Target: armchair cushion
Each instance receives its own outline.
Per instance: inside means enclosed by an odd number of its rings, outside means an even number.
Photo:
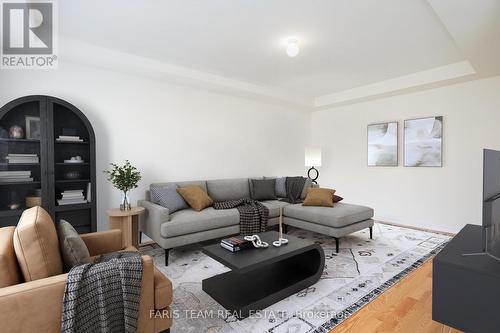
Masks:
[[[69,270],[73,267],[91,262],[89,252],[87,247],[85,243],[81,238],[77,232],[70,223],[64,220],[60,220],[58,227],[58,234],[60,245],[60,247],[65,267]]]
[[[21,283],[22,280],[17,261],[16,255],[14,249],[13,238],[15,227],[5,227],[0,229],[0,288]]]
[[[49,277],[63,273],[63,265],[59,250],[57,233],[53,221],[47,212],[42,208],[37,206],[24,211],[14,232],[13,240],[16,256],[22,272],[25,281],[31,281]]]

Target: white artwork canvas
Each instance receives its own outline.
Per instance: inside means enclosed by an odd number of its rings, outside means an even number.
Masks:
[[[398,122],[390,122],[388,123],[372,124],[368,126],[368,166],[398,166]]]
[[[404,159],[404,165],[410,167],[442,167],[442,138],[443,116],[438,116],[436,117],[423,118],[419,119],[405,120],[404,133],[405,150]]]

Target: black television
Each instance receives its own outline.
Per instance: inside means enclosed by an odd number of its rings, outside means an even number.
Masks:
[[[483,229],[482,252],[462,254],[464,256],[488,256],[500,262],[500,151],[488,149],[483,149],[483,212],[482,221]]]
[[[500,151],[484,149],[483,154],[483,210],[482,223],[485,230],[485,250],[487,251],[492,248],[500,239]]]

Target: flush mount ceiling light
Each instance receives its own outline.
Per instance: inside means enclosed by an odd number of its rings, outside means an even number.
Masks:
[[[294,57],[298,55],[300,50],[298,43],[298,40],[295,38],[291,38],[287,40],[287,43],[286,52],[289,57]]]

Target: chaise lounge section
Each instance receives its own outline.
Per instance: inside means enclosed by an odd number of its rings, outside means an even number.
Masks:
[[[146,191],[146,200],[139,200],[138,205],[147,209],[140,222],[140,230],[165,250],[165,265],[168,265],[168,253],[170,249],[203,241],[225,237],[240,233],[238,209],[216,210],[210,207],[198,212],[189,208],[170,213],[169,209],[151,201],[150,191]],[[336,238],[337,253],[339,249],[339,238],[365,228],[370,228],[370,237],[372,237],[373,216],[374,212],[370,207],[344,203],[337,203],[333,207],[320,207],[304,206],[300,204],[290,204],[286,202],[277,200],[260,201],[269,209],[269,217],[268,226],[278,225],[280,208],[283,208],[283,224],[327,235]],[[174,184],[179,187],[194,186],[200,186],[215,201],[225,201],[251,197],[250,192],[250,178],[245,178],[233,179],[159,183],[152,183],[150,187]],[[312,184],[309,180],[304,187],[303,198]]]

